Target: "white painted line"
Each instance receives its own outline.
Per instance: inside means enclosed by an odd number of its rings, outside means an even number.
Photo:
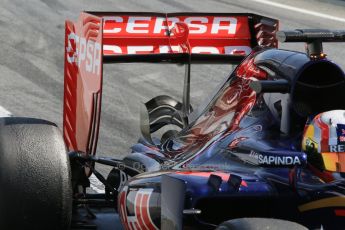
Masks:
[[[4,107],[0,106],[0,117],[9,117],[13,116],[12,113],[5,109]]]
[[[267,0],[249,0],[252,1],[260,3],[280,8],[297,12],[314,16],[327,19],[336,21],[341,22],[345,22],[345,18],[338,17],[330,15],[317,12],[309,10],[303,9],[296,7],[291,6]]]
[[[90,183],[90,187],[94,192],[99,193],[104,193],[105,191],[104,185],[98,180],[94,174],[93,174],[89,177]]]

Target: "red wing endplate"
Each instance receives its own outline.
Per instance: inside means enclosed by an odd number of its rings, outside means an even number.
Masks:
[[[65,69],[63,130],[66,143],[70,151],[78,151],[90,154],[95,154],[98,136],[102,85],[102,63],[129,62],[168,62],[191,63],[195,62],[212,63],[238,63],[251,52],[252,48],[258,45],[273,47],[277,46],[275,34],[278,29],[278,21],[273,19],[253,14],[209,13],[173,13],[169,14],[155,13],[83,12],[76,23],[66,21],[65,49]]]
[[[90,154],[94,154],[96,149],[100,110],[102,83],[102,18],[86,13],[82,13],[79,18],[77,24],[66,20],[65,49],[64,91],[63,133],[65,141],[69,150],[78,151]]]

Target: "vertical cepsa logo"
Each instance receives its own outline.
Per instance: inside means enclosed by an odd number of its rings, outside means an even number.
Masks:
[[[67,56],[67,62],[71,64],[76,63],[79,68],[85,64],[85,70],[90,73],[96,74],[100,74],[101,67],[101,63],[102,49],[101,44],[92,40],[91,39],[87,40],[83,37],[79,37],[79,36],[72,32],[68,36],[68,43],[66,48]]]

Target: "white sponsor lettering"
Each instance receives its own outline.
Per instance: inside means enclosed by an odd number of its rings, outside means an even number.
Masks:
[[[92,69],[92,73],[99,73],[101,69],[101,65],[102,51],[101,53],[102,48],[100,44],[95,42],[94,45],[93,59],[92,63],[93,61]]]
[[[76,37],[78,37],[74,34],[76,33],[70,33],[68,36],[68,43],[66,48],[66,52],[68,53],[73,52],[72,42],[73,40],[75,44],[76,42]],[[67,54],[67,60],[70,64],[71,63],[75,62],[75,59],[74,52],[72,56],[71,56]]]
[[[156,33],[161,33],[162,30],[166,30],[167,28],[168,27],[162,24],[166,21],[165,18],[157,18],[156,21],[154,28],[154,29],[153,33],[158,34]]]
[[[292,165],[301,164],[300,160],[296,155],[295,157],[289,156],[267,156],[259,155],[259,164],[264,164],[273,165],[271,164],[278,165]]]
[[[82,61],[84,61],[86,56],[87,48],[86,44],[86,40],[85,38],[81,38],[77,37],[79,39],[77,39],[79,43],[79,46],[77,50],[78,60],[78,66],[80,66]]]
[[[228,34],[235,34],[236,32],[237,23],[237,19],[236,18],[224,17],[215,17],[212,26],[211,33],[214,34],[218,34],[220,30],[227,30],[228,32]],[[227,25],[221,25],[222,22],[226,22],[229,24]]]
[[[168,53],[172,51],[175,52],[179,52],[179,48],[180,50],[179,46],[160,46],[159,49],[159,53]]]
[[[118,16],[105,16],[103,17],[104,21],[104,25],[105,24],[109,21],[114,21],[118,23],[119,23],[123,22],[123,18]],[[121,31],[121,28],[117,28],[115,27],[111,29],[104,29],[103,33],[117,33]]]
[[[208,17],[187,17],[182,21],[188,24],[190,30],[190,34],[204,34],[211,31],[211,34],[217,34],[222,31],[227,32],[227,34],[235,34],[237,30],[237,18],[233,17],[210,17],[214,19],[211,23]],[[125,32],[132,34],[159,34],[163,31],[167,30],[166,20],[168,20],[169,30],[174,27],[175,23],[180,21],[175,17],[168,18],[168,19],[160,17],[154,18],[154,26],[151,28],[149,24],[153,17],[130,16],[125,26]],[[105,28],[103,32],[106,34],[109,33],[117,33],[122,32],[120,27],[119,27],[118,23],[124,23],[124,18],[119,16],[113,17],[106,16],[108,17],[104,17],[104,26]]]
[[[103,50],[105,51],[109,51],[113,54],[122,54],[122,50],[121,47],[113,45],[103,45]]]
[[[148,33],[149,31],[148,32],[149,23],[148,23],[151,19],[151,17],[129,17],[127,25],[126,30],[128,33]],[[137,29],[139,28],[147,28],[145,29]],[[146,23],[145,23],[141,21],[146,21]],[[139,21],[141,22],[138,22]]]
[[[250,154],[250,156],[256,159],[258,159],[258,163],[260,164],[271,165],[300,165],[301,163],[301,162],[298,156],[277,156],[263,155],[252,151]]]
[[[84,53],[87,53],[86,66],[86,71],[88,72],[92,72],[92,66],[93,54],[92,56],[94,47],[94,41],[89,41],[87,44],[87,52]],[[79,64],[81,61],[82,60],[79,60]]]
[[[162,33],[161,32],[162,30],[166,31],[167,30],[167,26],[163,25],[166,20],[165,18],[157,18],[155,24],[153,33],[156,34]],[[179,19],[174,17],[172,18],[168,18],[168,22],[171,22],[171,25],[169,27],[169,31],[175,24],[175,23],[179,21]]]
[[[252,151],[250,152],[250,156],[256,159],[258,159],[258,155],[260,154],[256,153],[258,152]]]
[[[134,54],[142,52],[147,53],[168,53],[172,51],[173,52],[180,52],[180,46],[169,46],[163,45],[158,47],[158,49],[154,48],[154,46],[127,46],[127,54],[125,49],[124,51],[120,46],[112,45],[104,45],[103,48],[105,55],[131,54]],[[207,46],[195,46],[194,48],[193,46],[191,52],[194,53],[217,54],[221,54],[221,50],[217,47]],[[251,48],[247,46],[232,46],[226,46],[224,50],[226,55],[227,54],[239,54],[235,52],[243,53],[247,55],[251,52]]]
[[[331,145],[329,146],[330,152],[345,152],[345,145]]]
[[[87,40],[83,37],[79,38],[75,33],[70,33],[68,36],[68,46],[66,47],[67,57],[67,62],[72,64],[73,63],[77,63],[79,67],[84,63],[85,63],[85,70],[88,72],[95,74],[99,74],[99,73],[101,69],[101,56],[102,54],[101,49],[101,45],[98,43],[91,40]],[[73,49],[72,44],[76,44],[76,49],[73,53]],[[72,53],[73,54],[69,54],[71,51]]]
[[[208,23],[208,19],[204,17],[189,17],[184,20],[185,23],[188,24],[189,30],[190,28],[189,33],[192,34],[201,34],[206,33],[207,29],[207,26],[202,24],[203,23]]]
[[[153,46],[128,46],[127,49],[128,54],[135,54],[141,52],[146,52],[144,53],[153,52]]]
[[[219,50],[215,47],[193,47],[192,49],[192,53],[206,53],[215,54],[219,54]]]

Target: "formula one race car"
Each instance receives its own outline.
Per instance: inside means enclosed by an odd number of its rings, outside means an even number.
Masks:
[[[322,49],[322,42],[345,42],[345,31],[313,30],[278,31],[278,20],[252,14],[214,13],[139,13],[83,12],[76,24],[66,20],[64,108],[63,139],[54,123],[38,119],[13,117],[1,118],[0,139],[0,205],[0,224],[3,229],[68,229],[89,229],[104,226],[116,230],[112,214],[117,210],[124,229],[340,229],[345,229],[345,100],[342,100],[345,90],[345,74],[339,66],[328,60]],[[124,159],[96,156],[101,107],[103,63],[115,63],[120,62],[167,62],[186,65],[186,71],[182,102],[166,95],[157,96],[145,104],[140,115],[142,136]],[[238,65],[207,103],[194,110],[190,103],[190,68],[192,63],[228,63]],[[307,49],[306,53],[277,49],[278,40],[285,42],[305,42]],[[105,186],[105,194],[88,194],[85,189],[90,185],[89,176],[93,173]],[[103,177],[95,168],[96,162],[113,167],[107,178]],[[163,127],[176,126],[158,138],[150,136]],[[110,224],[104,224],[110,215]]]

